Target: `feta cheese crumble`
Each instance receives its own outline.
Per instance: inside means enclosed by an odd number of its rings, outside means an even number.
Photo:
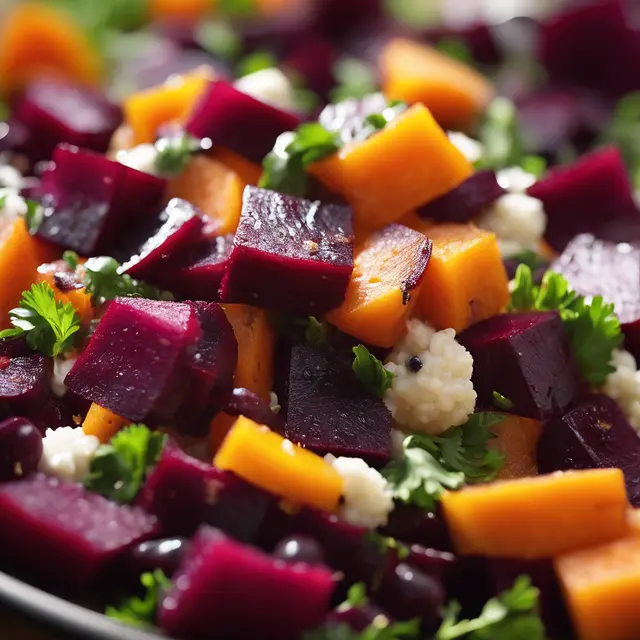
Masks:
[[[434,436],[442,433],[451,427],[463,424],[474,410],[477,395],[472,384],[473,359],[469,352],[455,340],[455,331],[451,329],[438,331],[415,318],[408,322],[408,333],[394,348],[386,362],[386,368],[395,374],[390,389],[385,393],[384,402],[399,425],[407,430],[421,431]],[[420,362],[420,367],[415,369],[416,355]]]
[[[65,378],[75,363],[76,358],[67,358],[67,359],[58,357],[54,359],[53,375],[51,381],[51,387],[54,393],[59,397],[64,396],[67,390],[67,388],[64,383]]]
[[[626,350],[618,349],[613,352],[611,364],[615,367],[615,371],[608,375],[603,389],[604,393],[616,401],[634,429],[640,432],[640,376],[634,356]]]
[[[25,199],[15,190],[11,188],[0,188],[0,216],[6,221],[12,221],[18,218],[26,215],[28,209]]]
[[[16,168],[8,164],[0,165],[0,187],[8,188],[17,191],[23,186],[23,176]]]
[[[477,162],[482,156],[484,152],[484,148],[482,144],[476,140],[469,137],[462,132],[450,131],[447,134],[450,141],[466,158],[471,164]]]
[[[290,111],[295,110],[294,91],[291,83],[287,77],[280,69],[274,68],[269,68],[260,70],[237,79],[234,84],[235,88],[240,91],[251,96],[256,99],[277,108]]]
[[[91,462],[100,444],[99,439],[92,435],[86,435],[81,427],[62,427],[55,430],[47,429],[43,442],[43,454],[38,467],[41,472],[65,480],[80,482],[88,474]]]
[[[158,150],[154,144],[147,143],[138,145],[129,149],[118,151],[116,155],[116,160],[122,164],[136,170],[154,175],[158,174],[156,167],[156,162],[158,154]]]
[[[337,472],[344,481],[343,494],[344,501],[339,510],[339,515],[351,524],[372,529],[387,524],[389,515],[393,509],[393,498],[386,480],[377,470],[372,468],[362,458],[338,457],[328,454],[325,459]]]
[[[278,414],[281,410],[281,405],[279,404],[279,400],[277,394],[271,390],[270,397],[269,401],[270,409],[274,414]]]

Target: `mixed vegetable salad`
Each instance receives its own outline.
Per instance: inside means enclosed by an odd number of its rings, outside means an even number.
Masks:
[[[638,640],[640,629],[640,316],[640,80],[631,71],[640,53],[636,4],[619,0],[568,3],[542,19],[517,18],[498,24],[425,27],[376,0],[218,0],[146,0],[94,3],[78,0],[30,0],[7,8],[0,24],[0,323],[0,567],[64,594],[102,593],[108,617],[184,640],[268,637],[283,640]]]

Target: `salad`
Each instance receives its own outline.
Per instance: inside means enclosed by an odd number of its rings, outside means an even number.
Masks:
[[[65,596],[100,593],[102,612],[123,624],[149,628],[175,640],[270,638],[289,640],[634,640],[640,638],[640,224],[640,83],[630,71],[640,54],[636,3],[614,0],[567,4],[547,16],[459,26],[425,26],[376,0],[239,1],[167,0],[91,3],[74,0],[33,0],[8,7],[0,24],[0,545],[0,567]]]

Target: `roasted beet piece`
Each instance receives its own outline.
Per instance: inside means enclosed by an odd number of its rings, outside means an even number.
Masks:
[[[584,156],[572,165],[552,170],[547,176],[529,188],[528,194],[543,201],[548,220],[545,238],[556,251],[561,252],[572,238],[581,233],[593,232],[606,223],[639,215],[633,201],[630,182],[619,151],[615,148],[607,147]]]
[[[73,249],[82,255],[89,256],[102,252],[108,254],[116,241],[118,234],[130,225],[153,214],[163,195],[166,181],[151,175],[137,171],[95,153],[64,144],[57,147],[54,153],[55,168],[44,172],[41,188],[43,193],[44,218],[38,230],[39,236],[64,248]]]
[[[204,224],[203,216],[194,206],[182,199],[173,198],[159,214],[149,222],[140,234],[143,238],[142,242],[136,247],[131,257],[121,266],[120,271],[125,272],[133,277],[155,283],[162,283],[164,279],[164,272],[172,270],[172,264],[180,253],[197,245],[203,238],[202,232]]]
[[[296,72],[305,79],[305,86],[322,97],[326,97],[335,84],[333,70],[337,55],[336,47],[331,42],[320,37],[310,37],[296,43],[283,62],[283,66]]]
[[[281,433],[284,431],[284,423],[280,414],[272,411],[268,402],[256,393],[244,388],[235,388],[230,393],[226,393],[219,401],[220,409],[229,415],[234,416],[245,416],[259,424],[267,426],[272,430]]]
[[[478,406],[485,408],[491,407],[493,393],[497,392],[508,398],[513,404],[513,412],[519,415],[541,419],[548,419],[562,414],[577,398],[579,391],[579,372],[572,357],[561,319],[556,312],[541,313],[530,312],[498,315],[476,324],[459,335],[458,340],[471,354],[474,360],[473,383],[478,396]]]
[[[280,110],[239,91],[227,82],[221,81],[213,81],[194,108],[185,126],[185,131],[198,138],[210,138],[214,146],[222,146],[258,163],[270,152],[278,136],[284,132],[296,129],[303,122],[298,115]]]
[[[39,354],[33,354],[25,357],[14,357],[2,356],[0,360],[0,408],[21,415],[28,415],[31,410],[40,406],[48,400],[50,393],[50,383],[52,371],[52,361]]]
[[[182,637],[186,640],[210,637],[212,628],[222,637],[231,639],[257,637],[268,629],[271,636],[284,640],[296,640],[304,630],[317,627],[328,612],[334,585],[332,574],[328,569],[301,564],[290,565],[265,555],[255,549],[227,538],[217,530],[203,527],[198,532],[174,579],[173,586],[160,605],[158,617],[159,626],[170,634]]]
[[[381,530],[384,535],[393,537],[403,542],[423,545],[429,548],[444,551],[452,550],[452,546],[445,521],[435,513],[426,511],[413,505],[397,504],[390,515],[388,524]]]
[[[343,303],[353,268],[353,241],[351,210],[347,207],[310,201],[255,187],[247,186],[244,193],[242,212],[228,266],[221,287],[221,300],[225,302],[241,302],[302,315],[319,315]]]
[[[564,415],[545,424],[538,446],[538,466],[540,474],[561,470],[616,467],[623,470],[630,502],[635,506],[640,506],[640,439],[615,401],[607,396],[594,394]]]
[[[137,500],[138,505],[159,518],[164,536],[180,535],[191,536],[202,522],[218,527],[230,536],[246,542],[253,540],[273,499],[270,495],[248,484],[233,474],[218,469],[189,456],[174,445],[167,444],[158,463],[149,476]]]
[[[25,476],[35,472],[41,457],[43,448],[41,435],[36,426],[26,419],[21,417],[12,417],[0,422],[0,481],[5,481]]]
[[[391,452],[391,434],[392,418],[382,400],[363,386],[357,379],[351,367],[353,357],[311,346],[299,344],[292,347],[289,380],[289,392],[285,435],[288,439],[322,455],[329,453],[339,456],[360,457],[376,467],[384,466],[389,460]]]
[[[86,491],[81,484],[66,482],[37,473],[22,480],[0,484],[0,545],[3,554],[21,567],[56,576],[59,585],[82,586],[94,580],[98,572],[137,542],[158,535],[157,519],[139,509],[116,504],[95,493]]]
[[[13,111],[13,118],[28,128],[30,135],[30,143],[27,147],[26,152],[32,164],[41,160],[48,160],[57,144],[64,142],[102,153],[107,151],[112,134],[122,122],[122,113],[119,107],[108,100],[101,92],[86,86],[76,85],[60,79],[44,78],[30,84]]]
[[[417,213],[422,217],[432,219],[438,222],[467,222],[481,214],[484,208],[490,205],[506,192],[497,182],[495,173],[491,171],[478,171],[456,188],[419,209]]]

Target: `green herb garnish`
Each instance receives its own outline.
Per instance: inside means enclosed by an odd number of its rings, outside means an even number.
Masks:
[[[140,580],[145,589],[145,594],[142,598],[134,596],[124,601],[118,608],[111,606],[106,608],[105,615],[130,625],[139,626],[149,626],[154,624],[161,595],[169,590],[171,586],[171,582],[160,568],[154,571],[142,574]]]
[[[242,39],[229,23],[221,20],[209,20],[200,23],[196,28],[195,37],[198,43],[202,48],[223,60],[232,61],[236,59],[240,53],[242,48]]]
[[[347,602],[350,606],[355,607],[360,606],[366,604],[368,600],[366,590],[366,586],[364,582],[359,582],[354,584],[348,589],[347,598]]]
[[[335,626],[326,626],[304,633],[302,640],[417,640],[420,636],[420,619],[414,619],[409,621],[391,622],[384,616],[378,616],[367,628],[360,632],[353,630],[348,624],[342,624]]]
[[[410,548],[405,544],[400,542],[394,538],[389,536],[385,536],[375,531],[370,531],[365,536],[368,542],[374,545],[380,553],[382,555],[387,555],[387,552],[394,551],[398,559],[401,560],[406,559],[410,554]]]
[[[74,251],[69,250],[65,250],[63,253],[62,258],[70,270],[75,271],[79,263],[79,255]]]
[[[331,101],[337,103],[352,98],[362,98],[379,90],[375,72],[373,68],[365,62],[359,59],[351,57],[342,57],[335,65],[333,71],[337,86],[331,91],[330,95]]]
[[[217,10],[223,15],[234,17],[245,17],[253,15],[257,12],[256,0],[218,0],[217,5]]]
[[[44,208],[38,203],[27,199],[25,202],[27,207],[27,211],[25,215],[25,221],[30,234],[35,235],[44,218]]]
[[[352,366],[357,378],[372,392],[381,397],[391,386],[394,377],[393,373],[385,368],[382,362],[378,359],[362,344],[352,348],[355,357]]]
[[[325,346],[328,342],[328,332],[329,328],[327,324],[318,320],[315,316],[310,316],[307,321],[307,325],[305,331],[305,341],[309,344],[316,346]]]
[[[435,48],[450,57],[463,63],[471,65],[475,64],[474,57],[466,43],[461,38],[442,38],[436,43]]]
[[[512,410],[514,406],[513,402],[503,395],[496,391],[494,391],[492,395],[494,405],[498,408],[502,410],[507,411]]]
[[[162,138],[155,143],[158,153],[155,162],[156,170],[163,174],[177,174],[184,170],[194,154],[202,150],[202,141],[199,140],[187,134],[178,137]]]
[[[108,444],[100,445],[91,463],[89,474],[84,478],[84,485],[88,489],[120,503],[127,504],[133,501],[140,489],[150,468],[157,463],[166,441],[166,435],[159,432],[153,432],[142,424],[134,424],[119,431]]]
[[[525,249],[520,252],[509,257],[509,260],[529,266],[532,272],[547,266],[549,262],[533,251],[528,249]]]
[[[64,303],[54,299],[54,290],[47,282],[32,284],[29,290],[23,291],[19,306],[9,311],[9,318],[14,328],[0,332],[0,339],[24,335],[29,346],[46,356],[55,357],[64,353],[72,348],[77,333],[80,327],[80,317],[70,302]]]
[[[236,76],[241,77],[267,69],[277,67],[278,62],[274,55],[268,51],[256,51],[240,59],[236,66]]]
[[[594,386],[601,386],[605,382],[607,375],[614,371],[611,361],[613,351],[624,341],[619,321],[614,312],[614,305],[604,303],[602,296],[596,296],[588,300],[571,289],[566,279],[561,275],[550,271],[546,272],[540,286],[534,284],[531,269],[522,263],[518,267],[512,288],[510,311],[558,311],[562,320],[576,361],[583,377]]]

